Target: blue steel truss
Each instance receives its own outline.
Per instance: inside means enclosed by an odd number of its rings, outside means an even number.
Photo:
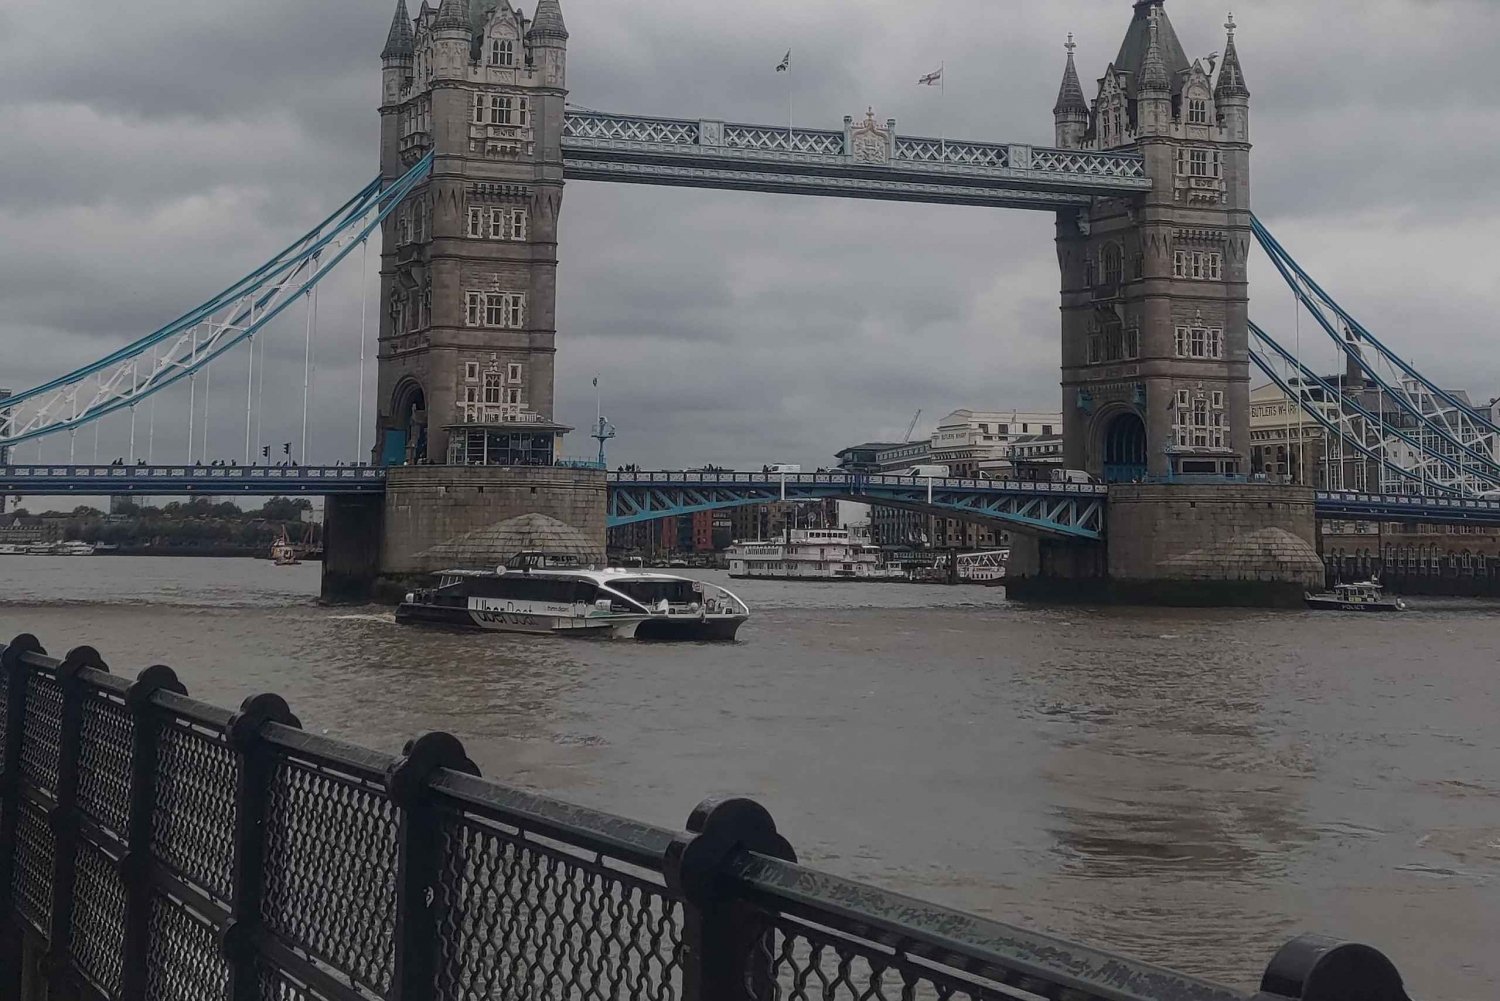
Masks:
[[[1103,534],[1107,487],[1090,484],[1060,484],[855,474],[842,472],[808,474],[644,472],[610,474],[608,525],[614,527],[703,511],[726,509],[751,504],[832,498],[878,504],[971,521],[995,523],[1006,529],[1068,539],[1099,540]]]
[[[1372,521],[1413,524],[1465,524],[1477,526],[1500,526],[1500,500],[1486,499],[1349,492],[1318,492],[1316,499],[1317,517],[1330,520]]]
[[[562,141],[565,177],[573,179],[1013,208],[1052,209],[1089,206],[1095,197],[1136,195],[1152,188],[1142,155],[1128,152],[1103,152],[897,135],[893,119],[883,124],[846,118],[843,130],[821,130],[697,120],[655,118],[588,111],[570,111],[565,114]]]

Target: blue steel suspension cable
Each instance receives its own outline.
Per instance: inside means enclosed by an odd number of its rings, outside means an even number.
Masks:
[[[1376,461],[1398,475],[1422,484],[1427,487],[1457,496],[1462,495],[1458,491],[1424,478],[1391,462],[1389,458],[1377,452],[1345,433],[1323,414],[1314,408],[1303,407],[1304,411],[1327,430],[1365,456]],[[1296,392],[1258,352],[1252,350],[1249,355],[1253,363],[1290,399]]]
[[[334,236],[366,213],[379,192],[382,181],[377,178],[312,229],[255,270],[207,301],[163,327],[83,367],[12,396],[7,404],[12,407],[50,391],[73,383],[124,360],[197,324],[229,302],[297,267],[313,254],[308,245],[331,224],[336,226]]]
[[[1315,307],[1307,291],[1300,286],[1290,271],[1290,262],[1267,246],[1267,253],[1286,283],[1300,302],[1308,306],[1311,314],[1338,348],[1357,364],[1375,383],[1389,395],[1399,408],[1436,436],[1468,456],[1484,470],[1490,479],[1500,478],[1500,465],[1490,456],[1461,441],[1445,424],[1434,420],[1412,403],[1407,392],[1391,385],[1366,359],[1339,334],[1320,310]],[[1472,410],[1459,406],[1472,415]]]
[[[1371,344],[1385,360],[1449,405],[1470,414],[1476,422],[1493,432],[1500,432],[1500,426],[1455,398],[1445,389],[1428,379],[1377,338],[1350,314],[1303,269],[1257,217],[1252,215],[1252,229],[1260,245],[1274,259],[1281,258],[1316,297],[1339,316],[1344,323],[1363,340]]]
[[[191,375],[249,337],[257,333],[300,297],[295,295],[286,298],[274,308],[262,314],[250,325],[189,366],[180,369],[168,378],[160,380],[142,393],[101,406],[80,423],[88,423],[148,398]],[[308,291],[381,225],[417,184],[426,178],[431,168],[433,156],[429,153],[388,189],[382,192],[373,202],[384,205],[352,241],[312,274],[300,291]],[[5,439],[9,446],[45,436],[76,425],[61,420],[57,424]],[[263,294],[256,307],[265,304],[275,291]],[[319,243],[319,250],[339,234],[334,234]]]
[[[1249,325],[1250,332],[1288,365],[1293,367],[1305,385],[1312,383],[1329,396],[1340,398],[1341,405],[1350,409],[1370,423],[1384,425],[1386,431],[1424,456],[1430,452],[1418,441],[1397,428],[1391,427],[1352,397],[1343,396],[1338,389],[1295,359],[1292,354],[1261,328],[1252,321]],[[1384,459],[1323,419],[1322,415],[1310,408],[1302,408],[1332,430],[1342,439],[1362,449],[1370,457]],[[1446,456],[1437,455],[1438,459],[1461,477],[1465,469]],[[1267,364],[1256,353],[1251,353],[1264,372]],[[1269,376],[1280,381],[1274,373],[1266,372]],[[1440,484],[1432,484],[1445,490]]]

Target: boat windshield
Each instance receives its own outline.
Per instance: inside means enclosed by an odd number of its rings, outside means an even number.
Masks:
[[[623,594],[648,607],[656,606],[664,599],[673,605],[684,605],[701,601],[701,595],[695,586],[695,582],[686,580],[658,580],[638,578],[608,581],[608,587]]]

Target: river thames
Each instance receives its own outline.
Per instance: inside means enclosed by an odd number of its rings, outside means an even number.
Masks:
[[[892,888],[1249,988],[1283,940],[1306,930],[1365,941],[1391,953],[1415,997],[1457,1001],[1500,996],[1500,652],[1500,605],[1419,600],[1401,617],[1282,612],[1038,609],[1007,605],[1001,591],[976,587],[728,582],[756,613],[733,645],[670,645],[446,633],[395,626],[390,609],[318,607],[318,565],[279,569],[262,560],[0,557],[0,636],[34,631],[54,654],[87,642],[123,675],[160,661],[174,666],[194,696],[228,706],[262,690],[285,695],[308,729],[390,751],[425,729],[455,732],[488,776],[666,826],[680,827],[697,800],[714,792],[752,795],[767,805],[804,860]]]

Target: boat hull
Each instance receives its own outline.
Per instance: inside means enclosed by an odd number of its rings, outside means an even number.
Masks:
[[[1350,602],[1331,596],[1307,594],[1304,599],[1308,609],[1359,612],[1397,612],[1404,611],[1406,607],[1404,602],[1398,599],[1385,599],[1367,602]]]
[[[747,620],[748,616],[718,616],[701,618],[653,616],[641,622],[635,632],[635,639],[655,641],[678,641],[721,642],[734,640],[741,625]]]
[[[465,607],[403,602],[396,609],[396,622],[403,624],[434,625],[473,631],[504,632],[537,635],[586,635],[633,638],[637,628],[645,616],[613,616],[606,618],[580,618],[528,613],[479,610]]]

